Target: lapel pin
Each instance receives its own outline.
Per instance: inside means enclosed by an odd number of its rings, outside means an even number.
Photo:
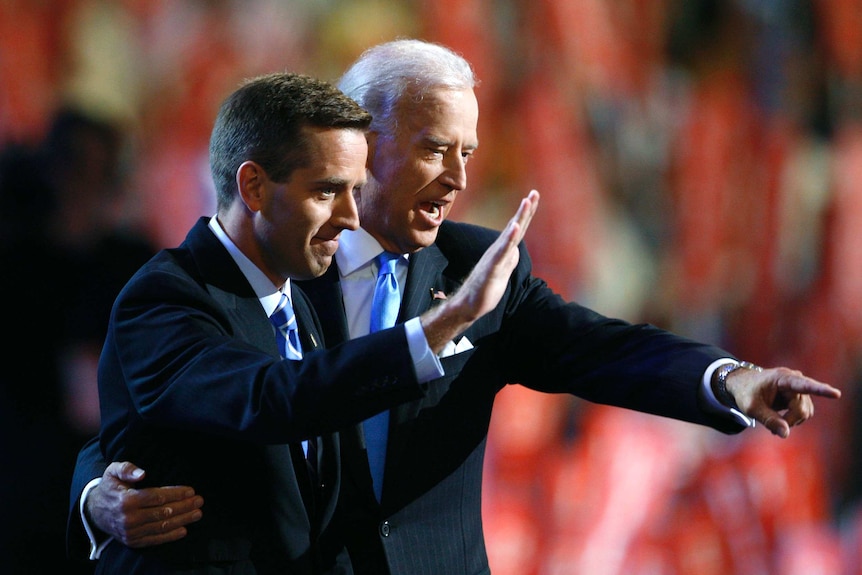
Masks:
[[[447,298],[446,294],[442,291],[440,290],[436,290],[432,288],[430,291],[432,300],[446,300]]]

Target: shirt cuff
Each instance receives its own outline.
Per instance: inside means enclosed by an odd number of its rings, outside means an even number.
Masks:
[[[99,542],[94,530],[90,524],[86,516],[85,509],[86,501],[90,491],[98,485],[101,481],[101,477],[97,477],[90,481],[83,490],[80,498],[79,511],[84,528],[90,542],[90,549],[89,560],[97,560],[106,546],[112,541],[113,537],[107,537],[104,541]]]
[[[755,420],[747,416],[737,409],[728,407],[719,402],[712,389],[711,382],[714,372],[721,366],[729,363],[738,364],[739,362],[730,358],[723,358],[715,361],[708,366],[703,376],[702,383],[703,395],[706,400],[708,409],[718,414],[722,414],[733,418],[742,425],[746,427],[754,428],[756,424]]]
[[[414,317],[404,323],[408,344],[409,350],[417,377],[418,383],[424,383],[443,376],[445,372],[439,359],[432,351],[428,343],[418,317]]]

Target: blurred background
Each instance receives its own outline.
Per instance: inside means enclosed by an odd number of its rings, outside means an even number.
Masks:
[[[862,516],[859,509],[862,428],[857,423],[862,346],[862,1],[848,0],[0,0],[0,248],[6,332],[0,378],[0,508],[3,573],[54,573],[63,560],[69,483],[78,447],[99,427],[95,369],[111,301],[128,276],[157,249],[178,244],[197,217],[215,212],[207,161],[208,136],[219,103],[245,77],[277,70],[301,71],[333,81],[364,48],[402,35],[444,43],[471,60],[480,79],[480,148],[470,166],[470,183],[450,217],[499,228],[528,188],[540,189],[543,203],[527,237],[536,272],[561,294],[606,314],[655,325],[722,346],[757,364],[792,366],[843,389],[840,402],[818,401],[816,417],[781,441],[761,427],[733,437],[681,423],[510,387],[499,396],[492,424],[483,501],[486,535],[494,575],[854,575],[862,573]],[[89,564],[70,564],[65,573],[88,573]]]

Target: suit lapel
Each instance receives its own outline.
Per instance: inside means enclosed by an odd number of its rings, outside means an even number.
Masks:
[[[294,284],[300,286],[320,320],[327,346],[331,347],[349,339],[349,333],[344,309],[337,265],[333,263],[324,275],[311,280],[294,282]]]
[[[321,334],[318,330],[318,325],[306,293],[295,283],[292,286],[292,304],[296,314],[303,351],[305,353],[322,348],[324,340]]]
[[[349,340],[349,331],[345,314],[337,264],[333,263],[324,275],[314,279],[294,283],[300,286],[317,314],[323,330],[326,346],[330,347]],[[340,431],[340,462],[343,469],[352,469],[351,473],[345,475],[350,477],[344,480],[358,482],[360,491],[367,494],[373,499],[371,479],[361,424]]]
[[[201,281],[205,283],[209,292],[230,316],[238,337],[277,357],[279,353],[273,328],[252,288],[229,254],[208,227],[206,218],[202,218],[189,234],[190,250],[196,262]],[[274,477],[281,509],[288,509],[291,516],[290,521],[297,521],[297,511],[294,507],[294,501],[304,501],[306,514],[305,521],[317,516],[313,487],[308,475],[304,455],[300,444],[272,445],[267,447],[268,463],[275,473]],[[297,318],[304,352],[322,347],[322,339],[306,296],[300,288],[292,292],[292,301]],[[329,516],[334,506],[334,499],[325,502]],[[331,450],[334,436],[329,436],[327,448]],[[327,471],[334,474],[338,472],[331,464]],[[332,475],[327,477],[327,483],[331,483]]]
[[[459,283],[445,277],[443,273],[449,262],[436,245],[432,245],[411,256],[400,314],[400,321],[419,316],[432,305],[431,289],[451,293]],[[325,335],[327,347],[349,340],[349,332],[345,315],[337,265],[334,263],[324,275],[312,280],[298,282],[319,317]],[[371,479],[361,427],[359,426],[341,432],[343,449],[341,453],[343,465],[354,470],[351,479],[359,482],[363,491],[373,498]],[[396,424],[410,418],[410,414],[421,408],[421,402],[411,402],[391,409],[390,434],[387,450],[387,468],[398,460],[398,454],[403,448],[407,438],[398,434],[400,427]]]
[[[207,218],[201,218],[188,235],[187,241],[199,275],[199,280],[206,285],[206,289],[231,317],[231,323],[237,331],[236,336],[249,342],[260,349],[277,356],[278,350],[271,326],[251,286],[227,251],[209,228],[207,222]]]
[[[401,312],[401,321],[419,316],[430,308],[435,301],[432,297],[432,292],[452,293],[458,284],[445,276],[444,273],[449,263],[446,257],[435,244],[411,255]],[[391,476],[409,439],[407,431],[412,427],[399,424],[413,420],[423,405],[423,399],[398,405],[390,410],[390,424],[387,445],[386,467],[384,477]],[[383,500],[390,500],[393,488],[385,489],[386,481],[384,478],[384,487]]]
[[[432,301],[431,290],[444,290],[446,286],[442,280],[442,273],[448,262],[446,258],[434,244],[410,256],[408,274],[403,298],[400,321],[416,317],[427,311]]]

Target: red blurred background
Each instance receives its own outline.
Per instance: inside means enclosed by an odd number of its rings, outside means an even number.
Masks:
[[[527,238],[537,274],[563,295],[609,315],[650,323],[718,344],[759,365],[790,365],[844,390],[840,402],[816,402],[817,416],[782,442],[761,428],[730,438],[706,429],[511,387],[497,401],[489,444],[484,499],[486,538],[495,575],[860,574],[859,430],[854,417],[862,352],[862,80],[862,3],[858,0],[413,0],[241,0],[0,0],[0,144],[5,148],[39,146],[47,137],[57,110],[70,107],[114,125],[122,135],[121,174],[106,197],[64,199],[62,242],[76,242],[102,225],[133,232],[156,248],[178,244],[197,217],[215,211],[207,162],[208,135],[218,104],[244,77],[285,68],[335,80],[362,49],[400,35],[446,43],[473,63],[480,79],[480,148],[470,166],[470,184],[451,217],[497,227],[527,189],[540,189],[543,203]],[[62,364],[59,417],[76,444],[98,429],[91,349]],[[33,500],[4,505],[5,528],[51,552],[59,555],[65,510],[34,489]],[[32,458],[31,467],[11,458],[19,477],[53,473],[67,490],[75,450]],[[29,506],[59,525],[43,531],[13,526]],[[37,376],[27,382],[9,379],[8,386],[38,386]],[[10,285],[34,280],[6,275]],[[5,437],[6,451],[21,438]]]

